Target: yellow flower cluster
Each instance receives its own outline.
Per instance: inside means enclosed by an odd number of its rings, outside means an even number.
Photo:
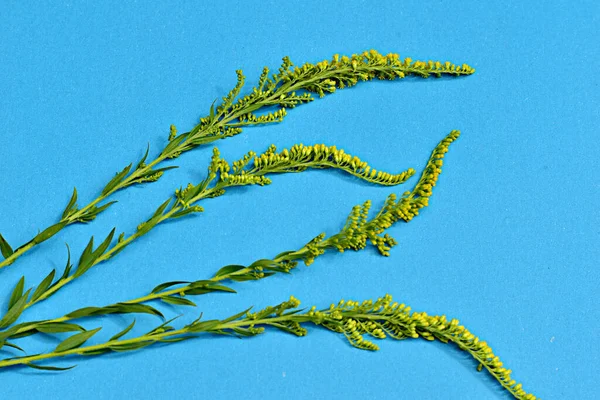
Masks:
[[[298,172],[310,168],[333,168],[340,169],[369,182],[384,185],[397,185],[404,182],[416,172],[411,168],[398,174],[392,174],[374,169],[366,162],[357,157],[347,153],[343,149],[339,149],[335,146],[327,146],[323,144],[318,144],[311,146],[306,146],[302,144],[296,144],[289,149],[285,149],[278,153],[273,145],[264,154],[254,157],[254,168],[252,174],[258,171],[269,172]]]

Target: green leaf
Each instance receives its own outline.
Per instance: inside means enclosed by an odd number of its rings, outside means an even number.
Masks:
[[[168,199],[168,200],[161,204],[161,206],[159,206],[155,212],[152,217],[153,218],[163,215],[164,212],[167,207],[171,202],[171,199]]]
[[[8,306],[8,310],[9,309],[22,297],[24,288],[25,281],[25,277],[23,276],[22,276],[15,287],[13,291],[9,300]]]
[[[187,299],[182,297],[172,296],[168,296],[166,297],[162,297],[161,300],[166,303],[176,305],[195,306],[197,305],[193,302]]]
[[[75,187],[71,198],[62,215],[61,219],[65,219],[70,213],[73,207],[75,206],[78,196],[76,188]]]
[[[163,283],[157,286],[153,289],[152,288],[151,294],[157,293],[163,291],[163,290],[172,286],[182,284],[186,284],[191,283],[188,281],[173,281],[169,282]]]
[[[80,347],[82,345],[100,330],[102,328],[96,328],[96,329],[79,333],[76,334],[66,339],[57,346],[54,351],[58,353],[63,352]]]
[[[54,278],[56,271],[52,270],[42,281],[38,286],[34,292],[31,298],[31,301],[34,302],[41,296],[43,295],[50,286],[54,279]],[[67,265],[71,263],[69,262],[68,261]]]
[[[49,334],[54,333],[58,333],[78,331],[82,332],[87,331],[79,325],[65,322],[50,322],[48,323],[43,323],[35,327],[36,330],[40,332]]]
[[[150,144],[148,143],[146,151],[142,159],[140,160],[135,169],[138,170],[143,166],[148,156],[149,152]]]
[[[111,313],[125,314],[132,313],[142,313],[154,315],[164,318],[164,315],[160,311],[155,308],[148,305],[142,304],[117,303],[117,304],[106,307],[102,310],[107,310],[106,314]],[[102,312],[98,315],[105,314]]]
[[[47,366],[43,366],[31,363],[25,363],[25,365],[31,368],[42,370],[55,371],[62,371],[69,370],[76,367],[76,365],[75,365],[68,367],[63,367]]]
[[[110,349],[116,352],[121,352],[132,351],[137,350],[155,343],[154,339],[148,341],[138,342],[123,344],[117,344],[109,346]]]
[[[8,243],[0,233],[0,251],[4,257],[5,258],[7,258],[11,256],[14,252],[10,245]]]
[[[113,228],[109,234],[105,239],[98,247],[94,252],[95,259],[96,258],[97,258],[104,254],[108,248],[114,236],[116,229],[117,228]]]
[[[61,222],[56,224],[49,227],[34,237],[33,242],[33,243],[38,244],[39,244],[47,240],[63,229],[66,225],[66,223],[65,222]]]
[[[106,195],[115,189],[123,180],[126,177],[130,170],[133,164],[129,164],[128,166],[124,168],[121,172],[117,173],[109,182],[102,191],[101,193],[104,197]]]
[[[200,332],[209,331],[217,326],[222,322],[219,320],[206,320],[208,321],[197,322],[189,326],[189,332]]]
[[[215,273],[215,277],[220,277],[226,275],[242,270],[242,269],[246,268],[245,266],[241,265],[227,265],[218,270],[216,274]]]
[[[211,120],[214,119],[215,115],[215,111],[214,107],[216,100],[212,103],[212,104],[209,111],[209,117]]]
[[[252,309],[252,307],[249,307],[249,308],[245,310],[227,318],[221,321],[223,323],[231,322],[232,321],[236,320],[244,315]]]
[[[163,155],[167,155],[177,148],[187,137],[187,134],[183,134],[176,137],[171,141],[169,143],[163,150],[161,153]]]
[[[5,342],[3,345],[16,349],[24,353],[26,351],[19,346],[10,342]],[[0,345],[0,349],[2,346],[2,345]]]
[[[4,328],[10,325],[16,321],[23,311],[30,293],[31,289],[29,289],[8,311],[0,321],[0,328]]]
[[[99,311],[103,309],[99,307],[85,307],[74,311],[66,315],[68,317],[71,319],[76,319],[94,315]]]
[[[135,318],[130,325],[120,332],[110,338],[109,341],[112,341],[117,340],[129,332],[134,326],[136,322]]]
[[[93,247],[93,238],[91,239],[83,253],[80,262],[76,271],[74,275],[76,278],[82,275],[93,266],[95,262],[99,257],[103,255],[110,245],[115,233],[116,228],[113,228],[112,230],[102,243],[100,244],[96,250],[92,251],[91,250]]]
[[[111,201],[99,207],[95,207],[84,215],[90,219],[94,219],[96,215],[100,214],[102,212],[114,204],[118,202],[116,201]]]
[[[191,336],[184,336],[172,338],[167,338],[157,340],[160,342],[168,343],[172,343],[179,342],[191,339],[192,339],[195,337],[190,335]]]
[[[202,210],[199,210],[193,207],[189,207],[189,208],[184,209],[171,215],[170,219],[174,219],[179,218],[185,216],[189,214],[197,213],[198,212],[202,212]]]
[[[285,251],[280,253],[273,258],[276,259],[282,258],[288,255],[297,252],[293,250],[290,251]]]

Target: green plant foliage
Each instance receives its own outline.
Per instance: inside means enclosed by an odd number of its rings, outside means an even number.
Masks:
[[[171,125],[167,143],[154,160],[148,161],[149,149],[135,167],[131,164],[116,174],[105,186],[99,196],[83,207],[77,205],[78,193],[75,189],[58,223],[47,228],[23,245],[14,250],[0,234],[0,252],[6,259],[0,262],[0,268],[10,265],[18,258],[34,247],[49,239],[70,224],[90,222],[115,202],[105,202],[115,192],[136,184],[155,182],[168,170],[177,167],[173,166],[161,167],[165,160],[172,159],[196,147],[239,134],[244,126],[281,122],[289,109],[313,100],[313,93],[323,96],[338,89],[354,86],[360,81],[376,79],[400,79],[410,75],[426,78],[432,75],[438,77],[445,75],[452,76],[471,75],[475,70],[465,64],[459,66],[449,63],[414,61],[409,58],[401,60],[397,54],[382,55],[373,50],[348,57],[335,55],[332,60],[295,67],[288,57],[284,57],[278,72],[269,76],[270,71],[265,66],[256,87],[246,96],[240,95],[246,79],[241,71],[237,71],[237,83],[220,104],[211,106],[208,115],[200,119],[200,123],[189,132],[178,134],[176,127]],[[278,109],[263,115],[256,115],[257,111],[274,107]]]
[[[530,400],[537,399],[534,395],[524,391],[521,385],[511,378],[512,371],[506,368],[487,343],[479,339],[455,319],[448,320],[445,315],[431,316],[423,312],[412,312],[410,307],[393,301],[392,296],[386,295],[374,301],[370,300],[359,302],[342,300],[326,309],[319,310],[314,306],[307,311],[299,309],[300,302],[292,296],[288,301],[254,312],[246,310],[222,320],[196,320],[178,329],[164,323],[146,334],[126,339],[122,338],[133,328],[133,323],[104,343],[82,347],[100,328],[75,334],[61,342],[54,351],[42,354],[12,358],[0,361],[0,368],[17,365],[29,366],[40,361],[72,355],[89,356],[115,351],[134,351],[155,343],[166,343],[188,340],[200,334],[207,333],[237,336],[243,338],[255,336],[271,329],[277,329],[298,336],[305,336],[308,332],[307,326],[316,325],[345,336],[350,345],[359,349],[374,351],[379,350],[376,340],[390,338],[398,340],[422,338],[429,341],[437,340],[444,343],[453,343],[472,357],[478,363],[477,370],[486,369],[500,384],[516,398]],[[42,367],[53,370],[61,367]]]
[[[159,206],[148,220],[138,226],[136,232],[127,237],[122,233],[114,244],[115,228],[110,232],[100,245],[95,248],[93,236],[81,255],[75,269],[71,262],[70,253],[62,276],[54,281],[54,270],[40,283],[30,298],[23,295],[24,277],[20,280],[14,289],[11,297],[9,313],[0,321],[0,329],[5,328],[16,321],[22,311],[48,298],[74,280],[80,277],[93,267],[115,256],[139,238],[166,221],[204,211],[197,203],[208,198],[219,197],[232,187],[255,185],[263,186],[272,183],[266,175],[301,172],[310,169],[337,169],[355,176],[359,179],[375,184],[384,185],[399,185],[415,173],[412,168],[395,175],[380,171],[375,174],[373,169],[365,162],[340,150],[322,145],[310,146],[296,145],[277,154],[273,145],[264,153],[259,155],[250,151],[240,160],[230,163],[222,158],[217,148],[214,149],[212,159],[208,168],[208,177],[196,185],[190,184],[184,189],[176,190],[174,198],[168,199]],[[168,296],[161,299],[167,303],[193,305],[190,301]],[[198,293],[206,289],[195,287],[188,289],[194,293]],[[243,279],[240,274],[236,279]],[[19,300],[18,307],[14,304]],[[110,313],[115,313],[111,307]]]

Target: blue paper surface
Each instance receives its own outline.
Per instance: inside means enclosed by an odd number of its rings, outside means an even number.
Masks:
[[[544,399],[595,398],[599,352],[596,340],[600,332],[598,299],[599,223],[598,157],[599,153],[598,4],[592,1],[514,2],[275,2],[271,1],[217,2],[23,2],[9,1],[0,5],[0,232],[14,246],[24,243],[40,230],[56,222],[76,185],[82,205],[94,198],[114,173],[142,156],[148,142],[152,157],[165,145],[170,123],[188,131],[235,83],[235,69],[244,69],[251,89],[265,64],[275,70],[284,54],[299,64],[374,49],[419,59],[468,63],[478,71],[468,78],[366,82],[294,109],[281,124],[246,129],[242,135],[215,143],[230,161],[250,150],[263,151],[272,143],[282,148],[296,143],[336,145],[386,171],[422,170],[433,147],[453,128],[464,133],[451,147],[429,206],[409,224],[400,224],[389,231],[400,243],[386,259],[373,250],[325,254],[314,265],[258,282],[232,284],[238,293],[197,297],[198,310],[174,306],[163,308],[171,316],[183,313],[182,324],[202,311],[207,318],[225,317],[251,306],[273,305],[294,295],[307,306],[325,307],[341,298],[361,300],[388,294],[418,310],[460,319],[470,330],[488,342],[525,388]],[[511,398],[476,363],[454,347],[420,340],[382,341],[379,353],[354,350],[342,336],[312,327],[304,339],[274,332],[246,340],[215,336],[131,353],[54,361],[53,365],[79,367],[60,374],[17,368],[0,371],[0,399],[282,398],[479,399]],[[336,233],[353,206],[369,199],[378,207],[389,193],[409,190],[417,178],[398,188],[376,187],[333,171],[274,176],[272,185],[231,190],[226,196],[205,202],[203,214],[158,227],[108,263],[97,266],[54,297],[23,313],[22,321],[56,317],[82,306],[103,305],[139,296],[163,281],[203,279],[226,264],[245,264],[299,247],[321,232]],[[101,240],[112,228],[129,233],[178,187],[204,179],[212,145],[189,152],[168,165],[179,165],[157,182],[120,192],[113,197],[119,201],[90,225],[73,225],[0,272],[0,306],[4,311],[12,288],[24,273],[29,287],[66,262],[66,241],[77,258],[92,235]],[[108,337],[130,324],[131,315],[85,321],[85,327],[105,326],[99,338]],[[39,336],[18,341],[31,353],[52,349],[61,339]],[[156,318],[137,316],[139,334],[160,322]]]

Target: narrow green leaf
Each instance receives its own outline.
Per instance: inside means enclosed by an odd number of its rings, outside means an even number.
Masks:
[[[124,168],[121,172],[117,173],[109,182],[102,191],[101,193],[104,197],[106,195],[115,189],[123,180],[126,177],[130,170],[133,164],[129,164],[128,166]]]
[[[261,259],[252,263],[249,267],[250,268],[263,267],[269,267],[278,266],[278,265],[275,261],[268,259]]]
[[[192,339],[195,337],[190,335],[191,336],[184,336],[172,338],[167,338],[157,340],[160,342],[168,343],[172,343],[179,342],[191,339]]]
[[[58,353],[70,350],[76,348],[80,347],[82,345],[100,330],[102,328],[96,328],[96,329],[79,333],[76,334],[66,339],[57,346],[54,351]]]
[[[154,315],[164,318],[164,315],[160,311],[155,308],[145,304],[136,304],[120,303],[104,308],[106,309],[110,309],[111,313],[118,313],[122,314],[135,313],[142,313]]]
[[[11,256],[14,252],[10,245],[8,243],[0,233],[0,251],[4,257],[5,258],[7,258]]]
[[[35,329],[40,332],[49,334],[54,333],[58,333],[78,331],[83,332],[86,330],[79,325],[71,323],[63,322],[50,322],[48,323],[43,323],[36,326]]]
[[[5,342],[3,345],[16,349],[24,353],[26,351],[19,346],[10,342]],[[2,345],[0,345],[0,349],[2,346]]]
[[[169,143],[163,150],[161,154],[163,155],[167,155],[177,148],[187,137],[187,135],[183,134],[176,137],[171,141]]]
[[[212,289],[214,291],[220,291],[232,293],[236,293],[236,291],[235,290],[223,285],[214,283],[212,283],[207,286],[208,289]]]
[[[167,288],[171,287],[172,286],[182,284],[186,284],[191,283],[188,281],[173,281],[169,282],[163,283],[155,287],[151,292],[152,294],[160,292]]]
[[[175,320],[179,318],[181,316],[177,316],[175,317],[170,319],[164,322],[147,333],[146,332],[145,336],[149,336],[158,333],[174,330],[173,326],[168,326],[168,324]]]
[[[114,236],[116,229],[117,228],[113,228],[109,234],[105,239],[98,247],[94,252],[94,256],[97,258],[104,254],[110,245]]]
[[[144,155],[137,165],[135,169],[138,170],[144,166],[149,153],[150,144],[148,143],[146,151]]]
[[[214,107],[216,100],[212,103],[212,104],[209,111],[209,117],[211,120],[214,119],[215,115],[215,111]]]
[[[282,258],[288,255],[297,252],[292,250],[290,251],[285,251],[280,253],[273,258],[276,259]]]
[[[93,219],[99,214],[114,204],[118,202],[116,201],[111,201],[99,207],[96,207],[91,210],[84,215],[89,219]]]
[[[49,227],[37,235],[36,235],[32,241],[36,244],[39,244],[47,240],[63,229],[66,225],[66,223],[65,222],[61,222],[56,224]]]
[[[220,277],[226,275],[242,270],[242,269],[246,268],[245,266],[241,265],[227,265],[218,270],[216,274],[215,273],[215,277]]]
[[[161,297],[161,300],[166,303],[176,305],[195,306],[197,305],[193,302],[187,299],[182,297],[172,296],[168,296],[166,297]]]
[[[78,196],[76,188],[75,187],[71,198],[62,215],[61,219],[65,219],[70,213],[73,207],[75,206]]]
[[[152,218],[158,217],[163,215],[164,212],[167,207],[171,202],[171,199],[168,199],[168,200],[161,204],[161,206],[159,206],[153,215]]]
[[[8,306],[8,310],[22,297],[24,288],[25,281],[25,277],[23,276],[22,276],[15,287],[13,291],[9,300]]]
[[[34,292],[31,298],[31,301],[34,302],[41,296],[43,295],[50,286],[54,279],[54,278],[56,271],[52,270],[42,281],[38,286]],[[69,262],[67,265],[70,264]]]
[[[170,219],[174,219],[179,218],[185,216],[189,214],[198,213],[196,212],[200,212],[204,211],[200,209],[200,210],[194,207],[191,207],[184,209],[174,214],[170,217]]]
[[[206,320],[208,321],[197,322],[189,326],[189,331],[192,332],[200,332],[209,331],[213,329],[221,323],[221,321],[219,320]]]
[[[129,326],[128,326],[123,330],[110,338],[109,341],[112,341],[116,340],[120,338],[129,332],[134,326],[136,322],[135,318]]]
[[[232,321],[236,320],[244,315],[252,309],[252,307],[249,307],[249,308],[245,310],[227,318],[221,321],[223,323],[231,322]]]
[[[71,319],[76,319],[85,317],[95,315],[97,312],[102,310],[102,308],[98,307],[85,307],[74,311],[66,315],[68,317]]]
[[[29,363],[25,363],[25,365],[31,368],[42,370],[53,371],[62,371],[69,370],[76,367],[76,365],[75,365],[68,367],[64,367],[46,366],[42,366],[37,364]]]
[[[117,352],[121,352],[132,351],[137,350],[155,343],[154,339],[149,341],[137,342],[125,344],[117,344],[109,346],[109,348],[113,351]]]
[[[4,328],[10,325],[16,321],[23,311],[30,293],[31,289],[29,289],[25,294],[21,296],[21,297],[8,311],[0,321],[0,328]]]

